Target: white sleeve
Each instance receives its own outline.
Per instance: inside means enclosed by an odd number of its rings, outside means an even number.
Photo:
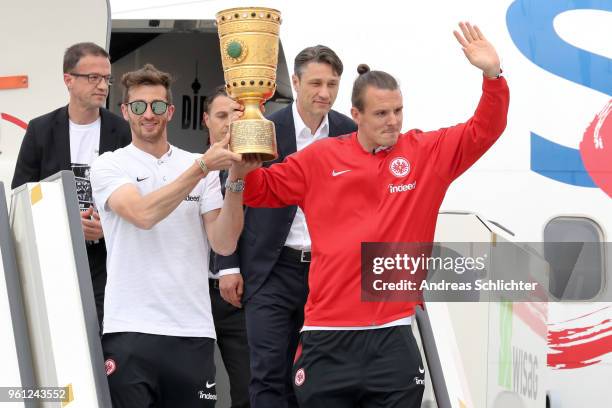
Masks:
[[[223,197],[221,193],[221,189],[219,175],[219,171],[212,171],[203,179],[203,191],[200,202],[200,215],[216,209],[220,209],[223,205]]]
[[[223,269],[219,271],[217,276],[220,277],[233,274],[240,274],[240,268],[231,268],[227,269]]]
[[[107,202],[112,193],[125,184],[136,184],[129,176],[118,164],[110,151],[100,156],[93,162],[91,167],[90,178],[94,202],[99,211],[102,210],[107,211],[111,210],[107,207]]]

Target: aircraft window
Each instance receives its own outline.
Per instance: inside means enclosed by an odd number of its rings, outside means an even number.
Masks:
[[[551,266],[549,284],[551,294],[560,300],[590,300],[597,296],[603,286],[604,268],[604,255],[603,232],[596,222],[590,219],[581,217],[558,217],[551,220],[544,229],[544,256]]]

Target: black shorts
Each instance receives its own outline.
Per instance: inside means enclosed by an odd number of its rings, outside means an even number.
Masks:
[[[351,408],[355,407],[368,408],[420,408],[424,389],[424,368],[419,350],[410,327],[405,325],[381,329],[361,330],[306,331],[302,333],[293,369],[293,385],[300,408]]]
[[[217,398],[215,380],[214,349],[214,339],[201,337],[179,337],[147,334],[131,332],[105,334],[102,339],[106,372],[110,390],[113,408],[135,408],[172,407],[191,408],[214,407]]]

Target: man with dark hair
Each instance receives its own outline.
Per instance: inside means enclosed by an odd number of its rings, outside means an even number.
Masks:
[[[291,156],[283,163],[254,171],[245,178],[244,203],[251,207],[279,207],[297,205],[304,209],[313,242],[313,265],[309,276],[310,291],[305,310],[305,321],[293,372],[294,387],[300,407],[380,407],[391,408],[420,407],[424,388],[424,366],[410,326],[416,302],[361,302],[361,244],[367,242],[432,242],[438,211],[450,183],[471,166],[501,135],[506,125],[509,97],[508,85],[500,75],[500,63],[496,52],[477,27],[461,22],[462,35],[454,32],[469,62],[483,71],[483,93],[474,116],[465,123],[431,132],[410,131],[401,135],[403,100],[397,81],[389,74],[361,66],[354,87],[351,113],[359,131],[343,137],[321,141]],[[233,176],[242,176],[238,170]]]
[[[209,289],[213,316],[217,337],[217,341],[230,383],[231,408],[244,408],[249,407],[249,400],[248,387],[250,379],[249,350],[248,345],[244,310],[241,305],[241,298],[243,291],[243,279],[238,268],[219,270],[219,255],[211,251],[209,269]],[[206,98],[203,117],[211,145],[224,139],[228,133],[230,123],[235,113],[236,103],[228,96],[224,86],[218,86]],[[225,195],[225,184],[229,173],[221,169],[219,176],[222,194]]]
[[[308,272],[310,264],[310,239],[303,212],[295,204],[281,208],[247,208],[245,212],[245,227],[240,239],[238,253],[232,257],[218,260],[220,270],[239,267],[246,284],[241,298],[245,308],[251,367],[250,399],[252,408],[280,408],[293,407],[297,405],[291,383],[291,369],[304,316],[304,306],[308,292]],[[296,102],[268,117],[275,123],[279,156],[277,160],[263,164],[267,167],[282,160],[318,140],[349,133],[355,130],[355,125],[349,118],[331,109],[336,98],[343,69],[342,62],[333,50],[325,46],[317,45],[303,50],[296,56],[292,81],[296,94]]]
[[[76,180],[78,198],[81,210],[82,223],[99,323],[102,324],[105,285],[106,281],[106,251],[103,232],[97,209],[93,204],[89,176],[90,165],[99,154],[120,148],[130,143],[130,129],[125,120],[103,108],[112,82],[109,54],[102,48],[93,43],[78,43],[68,48],[65,53],[63,64],[63,78],[69,93],[69,104],[30,121],[20,149],[11,186],[13,189],[25,183],[39,181],[61,170],[73,170]]]
[[[63,72],[64,74],[72,72],[84,56],[93,56],[102,57],[110,60],[110,56],[106,50],[94,43],[88,42],[84,42],[78,43],[70,47],[65,51],[63,63]]]
[[[126,89],[122,112],[129,122],[132,133],[132,145],[101,156],[93,163],[91,175],[93,194],[99,208],[108,250],[108,278],[104,327],[102,342],[112,401],[115,408],[162,407],[213,407],[217,398],[215,387],[214,347],[215,331],[210,306],[207,271],[210,250],[227,255],[234,251],[243,223],[242,193],[238,191],[227,192],[223,203],[217,170],[227,168],[241,160],[241,156],[228,150],[229,135],[215,144],[202,155],[190,153],[168,144],[167,124],[172,118],[175,107],[169,103],[171,77],[148,64],[141,69],[125,74],[122,81]]]

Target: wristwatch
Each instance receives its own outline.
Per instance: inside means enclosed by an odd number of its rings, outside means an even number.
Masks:
[[[498,79],[503,76],[503,70],[501,67],[499,71],[494,77],[488,77],[486,78],[493,79]]]
[[[228,177],[225,186],[226,190],[228,190],[235,193],[243,192],[245,187],[245,181],[242,179],[237,179],[234,181],[230,181]]]

